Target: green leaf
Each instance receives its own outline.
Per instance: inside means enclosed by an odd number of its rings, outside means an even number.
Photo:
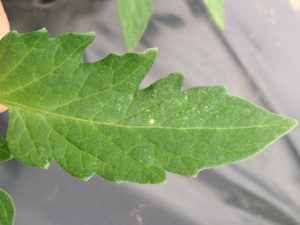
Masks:
[[[119,15],[124,35],[125,41],[128,51],[132,51],[135,47],[141,38],[146,29],[147,25],[148,25],[149,19],[152,13],[152,0],[119,0]]]
[[[13,225],[14,223],[15,214],[15,210],[13,202],[9,194],[0,188],[0,225]]]
[[[3,161],[5,161],[11,159],[12,156],[11,155],[10,151],[9,151],[5,141],[3,137],[0,134],[0,162]]]
[[[224,0],[204,0],[204,2],[208,9],[212,17],[217,25],[220,29],[224,29]]]
[[[21,34],[12,31],[0,41],[0,50],[2,54],[0,62],[0,103],[9,107],[9,126],[7,134],[8,145],[15,158],[27,165],[43,168],[47,168],[51,161],[55,160],[68,172],[74,176],[85,180],[96,174],[114,182],[129,181],[143,183],[158,183],[166,181],[166,171],[189,176],[196,176],[199,170],[235,162],[251,157],[297,125],[295,120],[269,112],[240,98],[227,95],[223,86],[197,87],[182,91],[183,75],[179,73],[173,73],[159,80],[145,89],[138,88],[156,58],[156,49],[150,49],[142,53],[128,53],[123,55],[111,54],[99,61],[91,63],[82,63],[83,51],[94,38],[93,33],[83,34],[67,33],[50,39],[45,29],[33,33]]]

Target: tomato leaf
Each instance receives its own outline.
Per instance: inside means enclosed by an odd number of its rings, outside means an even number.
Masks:
[[[15,210],[13,202],[9,194],[0,188],[0,225],[13,225],[14,223],[15,214]]]
[[[217,25],[220,29],[224,29],[224,0],[204,0],[204,2],[208,9],[213,19]]]
[[[147,25],[148,25],[149,19],[152,14],[152,0],[119,0],[119,15],[124,35],[125,41],[128,51],[132,51],[135,47],[141,38],[146,29]]]
[[[22,34],[11,32],[0,41],[0,104],[6,105],[9,110],[9,126],[7,134],[7,140],[9,148],[15,158],[27,165],[43,168],[47,168],[52,160],[56,160],[64,170],[76,177],[85,180],[96,174],[115,182],[128,181],[142,183],[158,183],[166,181],[166,171],[189,176],[196,176],[199,170],[236,162],[253,156],[297,125],[295,120],[272,113],[240,98],[227,95],[223,86],[197,87],[181,91],[184,76],[180,73],[173,73],[159,80],[145,89],[139,89],[140,84],[153,64],[157,53],[157,49],[150,49],[141,53],[111,54],[99,61],[91,63],[83,63],[82,58],[84,50],[94,37],[92,33],[82,34],[70,33],[62,34],[54,38],[49,38],[46,29],[30,33]]]
[[[0,134],[0,162],[3,161],[5,161],[11,159],[12,156],[9,150],[3,137]]]

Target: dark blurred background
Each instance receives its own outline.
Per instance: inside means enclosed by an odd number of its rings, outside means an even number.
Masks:
[[[13,160],[0,165],[0,185],[13,195],[16,204],[17,212],[16,225],[212,225],[239,225],[243,224],[276,225],[300,225],[300,129],[296,128],[292,133],[273,144],[267,150],[250,160],[230,166],[203,171],[195,179],[169,174],[169,182],[165,185],[113,184],[97,176],[87,183],[79,181],[68,175],[54,162],[48,171],[25,167]],[[154,0],[154,12],[147,30],[137,50],[143,50],[149,47],[159,47],[159,53],[156,63],[142,85],[142,87],[173,71],[183,70],[186,74],[185,87],[200,85],[225,84],[230,94],[241,96],[273,111],[300,119],[300,0],[225,0],[225,28],[223,32],[216,28],[201,0]],[[96,39],[86,51],[86,61],[96,61],[111,52],[126,52],[118,17],[116,0],[3,0],[12,28],[21,32],[32,31],[46,26],[52,36],[60,32],[75,31],[80,32],[95,31],[97,35]],[[5,131],[7,114],[0,115],[2,132]]]

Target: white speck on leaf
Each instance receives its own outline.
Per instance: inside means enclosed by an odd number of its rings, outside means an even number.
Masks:
[[[208,112],[215,107],[213,106],[209,107],[211,106],[205,106],[201,109],[203,110],[201,111]]]
[[[149,124],[154,124],[155,122],[155,120],[154,119],[150,119],[149,122]]]

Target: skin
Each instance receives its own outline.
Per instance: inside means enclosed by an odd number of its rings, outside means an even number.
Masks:
[[[1,0],[0,1],[0,38],[1,38],[7,33],[10,31],[10,27],[8,19],[3,7]],[[4,106],[0,104],[0,113],[6,110],[7,108]]]
[[[0,2],[0,38],[2,38],[5,34],[9,32],[10,28],[7,16],[5,12],[1,1]]]

